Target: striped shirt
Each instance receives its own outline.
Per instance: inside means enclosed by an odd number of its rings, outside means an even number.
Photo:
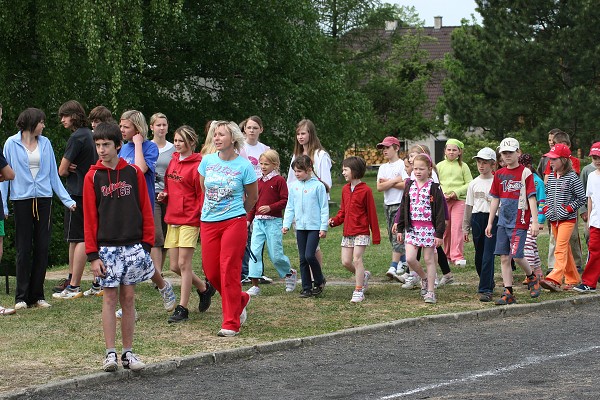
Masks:
[[[554,172],[548,176],[548,180],[546,184],[546,203],[545,212],[546,218],[550,221],[554,221],[571,220],[577,218],[577,210],[585,204],[586,200],[585,191],[582,183],[580,179],[573,170],[562,176],[557,176]]]

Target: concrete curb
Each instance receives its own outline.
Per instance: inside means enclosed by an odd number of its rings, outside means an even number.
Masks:
[[[96,384],[100,382],[106,383],[141,377],[148,377],[164,375],[181,368],[192,368],[204,365],[216,364],[251,358],[257,355],[266,354],[317,344],[355,334],[367,334],[405,326],[409,327],[432,323],[446,323],[460,321],[485,321],[493,318],[522,316],[534,312],[546,310],[572,309],[584,304],[600,302],[600,294],[594,295],[582,295],[565,299],[551,300],[538,303],[520,304],[456,313],[427,316],[406,319],[347,329],[321,335],[290,339],[210,353],[199,353],[191,356],[169,360],[147,366],[144,370],[137,372],[121,369],[114,373],[101,372],[52,382],[42,385],[31,387],[1,395],[0,399],[25,399],[34,395],[39,396],[58,389],[75,389]]]

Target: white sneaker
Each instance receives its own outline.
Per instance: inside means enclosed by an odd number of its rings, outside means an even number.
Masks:
[[[124,369],[130,369],[134,371],[138,371],[144,368],[145,364],[141,361],[139,360],[135,354],[130,351],[127,351],[126,353],[121,356],[121,362],[123,366]]]
[[[386,273],[386,276],[391,280],[392,280],[396,279],[397,273],[396,268],[395,268],[392,266],[391,265]]]
[[[42,308],[48,308],[52,306],[46,301],[42,299],[40,300],[39,300],[35,303],[35,307]]]
[[[454,278],[452,275],[448,277],[445,274],[439,281],[438,286],[442,286],[454,283]]]
[[[225,329],[220,329],[217,335],[221,337],[233,337],[239,334],[239,332],[233,330]]]
[[[396,275],[401,275],[407,272],[408,270],[408,265],[406,262],[403,262],[399,263],[397,268],[396,271]]]
[[[418,275],[411,273],[408,278],[406,278],[405,282],[402,286],[402,288],[407,289],[413,289],[417,287],[421,282],[421,278]]]
[[[245,292],[251,296],[255,296],[260,294],[260,287],[258,286],[252,286]]]
[[[14,307],[15,310],[26,309],[28,306],[26,302],[22,301],[21,302],[17,302]]]
[[[250,298],[248,302],[246,305],[243,309],[240,315],[240,326],[244,324],[246,322],[247,318],[247,307],[250,301]]]
[[[117,319],[121,319],[122,317],[122,310],[120,307],[115,313]],[[137,321],[139,320],[139,316],[137,310],[135,310],[135,321]]]
[[[165,280],[165,287],[159,289],[159,293],[160,293],[163,299],[163,304],[166,311],[170,312],[174,310],[177,304],[176,297],[172,286],[170,282]]]
[[[91,296],[102,297],[103,295],[103,290],[101,286],[95,287],[96,286],[92,286],[89,290],[84,291],[83,294],[86,297]]]
[[[423,298],[427,293],[428,292],[427,290],[428,280],[426,277],[425,279],[421,279],[421,284],[420,293]]]
[[[69,286],[62,291],[58,293],[53,293],[52,297],[58,299],[74,299],[83,297],[83,293],[81,291],[79,287],[78,287],[74,289]]]
[[[364,299],[364,295],[363,291],[359,290],[354,290],[350,302],[355,303],[362,302]]]
[[[294,291],[297,285],[297,272],[294,268],[290,270],[290,275],[285,277],[285,291],[289,293]]]
[[[363,288],[362,292],[365,293],[367,290],[369,286],[369,280],[371,276],[371,275],[370,271],[365,271],[364,274]]]
[[[116,353],[112,352],[111,352],[106,355],[106,356],[103,362],[103,370],[106,372],[113,372],[117,370],[118,368],[117,357]]]
[[[436,297],[434,292],[427,292],[424,297],[424,302],[430,304],[435,304],[436,302]]]
[[[400,282],[403,283],[407,282],[406,281],[410,276],[410,274],[406,272],[401,275],[396,275],[396,279]]]
[[[460,267],[465,267],[467,263],[465,259],[461,259],[463,260],[456,260],[455,262],[455,266]]]

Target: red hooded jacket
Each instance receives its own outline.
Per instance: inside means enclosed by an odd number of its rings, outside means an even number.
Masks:
[[[180,161],[178,152],[174,152],[171,160],[167,168],[164,179],[165,185],[164,192],[168,194],[164,201],[167,204],[165,218],[166,223],[172,225],[177,225],[200,226],[200,218],[203,201],[203,194],[200,184],[198,168],[202,158],[200,153],[193,153],[184,159]]]
[[[342,198],[340,208],[336,216],[332,218],[332,227],[344,224],[343,235],[346,236],[369,235],[369,227],[372,233],[372,240],[373,244],[379,244],[381,239],[376,208],[371,188],[365,182],[360,182],[352,192],[350,183],[346,184],[342,189]]]

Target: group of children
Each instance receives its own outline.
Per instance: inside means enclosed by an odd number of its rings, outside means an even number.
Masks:
[[[542,287],[552,291],[572,289],[584,293],[594,292],[600,272],[596,243],[600,243],[600,218],[598,212],[600,169],[600,143],[594,143],[590,152],[595,170],[588,175],[587,190],[590,257],[581,281],[569,244],[577,219],[577,210],[586,204],[585,187],[573,169],[569,147],[564,143],[555,143],[545,156],[550,162],[545,184],[532,168],[532,157],[521,152],[518,140],[506,137],[495,150],[485,147],[474,156],[479,174],[474,180],[462,159],[464,144],[456,139],[447,140],[444,160],[436,165],[424,144],[411,147],[405,160],[399,158],[400,143],[396,137],[387,137],[377,145],[387,160],[378,170],[376,190],[383,192],[385,215],[392,252],[387,277],[402,282],[402,288],[420,287],[424,302],[436,304],[436,288],[454,281],[450,265],[461,267],[467,264],[462,250],[471,233],[475,249],[475,265],[479,278],[479,299],[484,302],[493,301],[495,255],[500,255],[503,290],[495,305],[515,304],[512,261],[524,270],[531,297],[539,297]],[[107,351],[103,366],[105,371],[116,371],[119,362],[114,348],[116,321],[120,316],[123,342],[122,366],[136,370],[145,366],[131,350],[135,320],[134,284],[152,278],[161,294],[172,323],[188,320],[189,289],[195,287],[200,297],[199,312],[207,311],[216,288],[192,272],[191,261],[198,237],[204,198],[200,168],[201,154],[193,152],[199,140],[192,127],[183,126],[175,131],[175,143],[159,179],[152,178],[160,148],[146,139],[143,115],[135,110],[124,113],[119,126],[109,120],[95,126],[92,136],[99,159],[85,175],[81,200],[70,212],[82,207],[85,218],[85,254],[97,281],[86,295],[104,295],[102,316]],[[288,293],[296,289],[297,273],[283,250],[283,236],[294,227],[299,256],[299,267],[302,283],[301,298],[320,296],[326,285],[319,242],[331,228],[344,224],[341,245],[341,264],[356,277],[350,301],[357,304],[365,299],[371,275],[362,259],[368,245],[381,243],[376,207],[372,191],[362,180],[367,166],[361,157],[349,157],[342,161],[342,175],[347,183],[343,188],[340,208],[335,217],[329,218],[329,193],[331,186],[331,159],[318,140],[313,122],[304,119],[297,124],[295,147],[287,182],[279,175],[280,161],[278,153],[257,140],[263,128],[261,119],[253,115],[243,122],[246,144],[238,153],[250,162],[256,175],[258,196],[255,204],[246,206],[246,224],[250,233],[247,277],[253,282],[244,297],[260,295],[264,245]],[[547,218],[555,238],[554,267],[544,278],[535,237]],[[171,285],[161,277],[164,249],[169,249],[170,269],[182,277],[181,294],[178,306]],[[84,295],[74,283],[82,276],[77,266],[70,275],[71,281],[55,298],[76,298]],[[202,154],[214,153],[223,145],[221,137],[216,145],[208,134]],[[168,124],[164,115],[156,114],[150,125],[163,123]],[[233,336],[239,332],[222,328],[220,336]],[[163,229],[167,227],[163,240],[157,240],[157,227]],[[0,309],[3,315],[14,313],[14,309]],[[438,280],[436,262],[444,274]],[[123,308],[115,313],[117,298]],[[244,305],[240,323],[247,317]],[[418,261],[422,255],[426,269]],[[2,170],[3,178],[10,179]]]

